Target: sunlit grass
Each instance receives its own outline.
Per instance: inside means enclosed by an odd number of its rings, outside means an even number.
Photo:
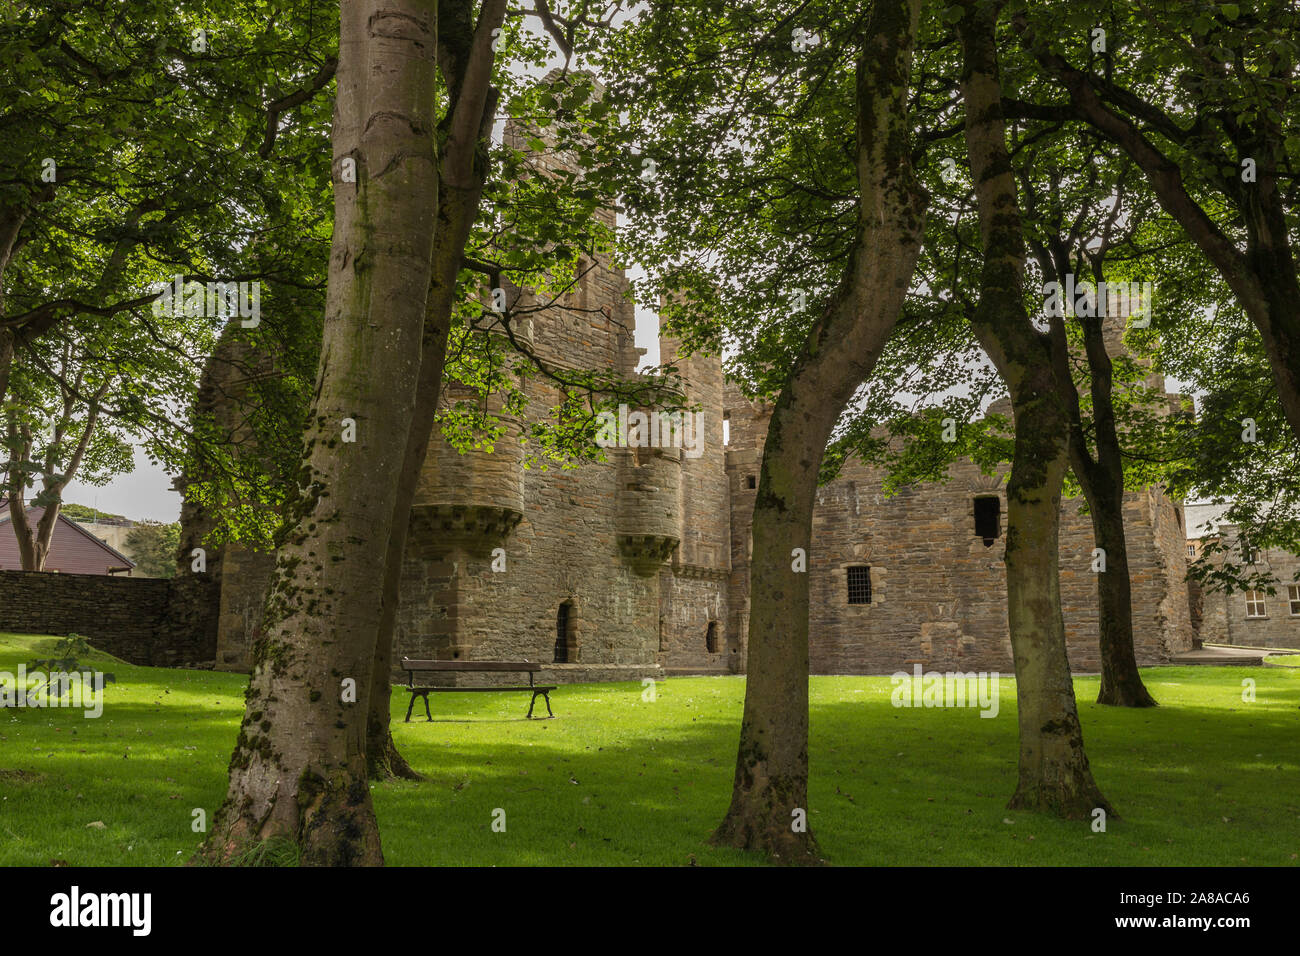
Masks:
[[[1190,667],[1149,669],[1143,675],[1162,706],[1150,711],[1096,706],[1097,678],[1075,680],[1087,748],[1097,780],[1123,817],[1096,834],[1086,822],[1068,822],[1004,809],[1015,784],[1016,718],[1013,681],[1003,680],[999,716],[983,720],[977,710],[893,708],[889,677],[819,677],[812,680],[811,786],[809,820],[829,861],[841,864],[1296,865],[1300,847],[1300,669]],[[728,803],[744,689],[743,677],[709,677],[661,681],[651,702],[636,683],[561,686],[552,696],[557,719],[526,721],[527,694],[434,695],[435,722],[402,723],[407,695],[393,694],[397,743],[427,782],[377,784],[373,794],[390,865],[501,865],[735,864],[753,861],[736,851],[713,849],[706,840]],[[242,711],[243,676],[99,663],[117,675],[98,721],[71,710],[0,710],[0,864],[177,865],[189,857],[201,837],[190,828],[197,808],[210,820],[225,791],[226,768]],[[53,647],[37,638],[0,635],[0,670],[12,671]],[[1243,702],[1244,678],[1255,680],[1255,702]],[[496,810],[504,811],[505,833],[491,829]]]

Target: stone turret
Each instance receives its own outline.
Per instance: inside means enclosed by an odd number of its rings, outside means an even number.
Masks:
[[[730,496],[731,570],[728,592],[729,619],[727,627],[740,649],[731,662],[731,669],[736,672],[744,669],[744,649],[747,643],[749,608],[749,581],[751,550],[750,532],[765,441],[773,409],[772,405],[748,400],[734,382],[726,381],[724,388],[724,415],[728,428],[725,461]]]
[[[666,434],[665,423],[671,421],[655,409],[645,407],[630,410],[619,428],[627,447],[618,449],[618,490],[616,525],[620,554],[636,573],[644,575],[654,574],[672,554],[681,540],[681,519],[679,501],[682,477],[682,448],[671,446],[671,436]]]
[[[523,465],[524,448],[519,440],[521,429],[519,421],[502,416],[499,396],[487,396],[488,411],[496,414],[506,430],[491,446],[491,450],[473,449],[461,454],[451,447],[439,431],[435,430],[414,503],[410,547],[419,549],[457,545],[476,551],[490,551],[504,542],[524,515]],[[472,389],[458,385],[448,385],[444,390],[448,401],[483,401]],[[425,534],[433,536],[428,541],[422,540]]]

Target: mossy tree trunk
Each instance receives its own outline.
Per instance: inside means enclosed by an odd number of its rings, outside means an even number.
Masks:
[[[421,335],[431,267],[437,200],[435,129],[437,6],[435,0],[360,0],[342,4],[334,141],[335,216],[322,353],[304,444],[299,499],[288,519],[292,527],[281,548],[253,660],[244,719],[231,761],[228,793],[201,854],[211,862],[233,864],[253,858],[270,845],[289,848],[306,865],[378,865],[383,859],[365,765],[366,708],[379,625],[386,553],[419,372]],[[355,163],[355,183],[343,173]]]
[[[713,843],[766,852],[781,863],[814,862],[819,854],[814,835],[808,825],[808,763],[809,589],[807,572],[796,568],[796,548],[808,555],[818,472],[833,427],[857,387],[868,377],[895,324],[911,279],[922,240],[925,199],[910,164],[907,97],[920,0],[883,0],[874,6],[857,62],[857,163],[860,194],[857,233],[844,277],[827,308],[813,328],[777,400],[766,439],[753,517],[746,693],[731,805],[713,837]]]
[[[1049,335],[1036,329],[1024,307],[1025,244],[1001,107],[1001,91],[994,33],[1000,4],[966,0],[958,26],[964,57],[961,85],[966,113],[966,140],[977,200],[984,260],[979,301],[972,320],[974,332],[1010,389],[1015,421],[1014,460],[1007,487],[1008,517],[1005,558],[1009,626],[1016,677],[1019,729],[1019,774],[1009,807],[1050,812],[1069,818],[1086,818],[1096,807],[1112,811],[1093,779],[1084,747],[1067,655],[1059,585],[1059,538],[1061,485],[1069,465],[1070,420]]]
[[[1123,461],[1113,403],[1112,363],[1105,344],[1102,316],[1081,317],[1089,366],[1091,399],[1094,411],[1095,459],[1085,443],[1075,401],[1076,419],[1073,423],[1072,466],[1088,502],[1096,545],[1105,555],[1105,569],[1097,573],[1099,640],[1102,674],[1097,703],[1131,707],[1157,706],[1141,678],[1135,656],[1130,574],[1125,533]]]
[[[1156,706],[1138,671],[1135,653],[1131,591],[1124,514],[1124,468],[1113,397],[1113,364],[1105,343],[1105,313],[1095,316],[1077,316],[1083,329],[1093,416],[1094,456],[1083,428],[1078,390],[1074,384],[1063,316],[1053,317],[1050,321],[1058,379],[1070,416],[1070,463],[1088,504],[1095,544],[1105,554],[1105,569],[1097,573],[1099,649],[1103,672],[1097,703],[1136,707]],[[1069,241],[1059,238],[1049,245],[1038,247],[1039,259],[1047,280],[1061,282],[1072,270]],[[1102,264],[1110,242],[1108,228],[1099,245],[1087,253],[1098,289],[1104,278]]]
[[[403,459],[386,560],[382,614],[369,696],[367,728],[367,758],[371,777],[420,778],[398,750],[391,735],[391,682],[397,609],[400,598],[400,581],[412,506],[434,427],[458,276],[463,262],[466,242],[477,216],[488,169],[486,158],[497,95],[490,82],[493,62],[492,32],[502,25],[506,0],[491,0],[483,6],[476,26],[471,20],[468,4],[444,4],[439,26],[440,64],[449,89],[450,103],[440,129],[443,145],[439,155],[439,196],[437,229],[421,349],[421,365],[414,410]]]
[[[0,317],[4,314],[3,280],[18,239],[18,235],[26,216],[20,209],[6,205],[0,207]],[[16,330],[0,323],[0,408],[3,407],[16,349]]]

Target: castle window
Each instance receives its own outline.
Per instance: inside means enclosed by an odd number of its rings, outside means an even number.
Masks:
[[[1240,546],[1242,558],[1244,563],[1253,565],[1257,563],[1259,559],[1259,554],[1258,550],[1245,540],[1242,540]]]
[[[730,412],[724,412],[722,424],[723,432],[722,443],[725,446],[730,444]]]
[[[717,621],[710,621],[707,626],[706,637],[706,648],[708,653],[717,653]]]
[[[756,489],[757,480],[756,476],[751,475],[747,476],[746,483],[748,489]]]
[[[1289,611],[1290,615],[1300,617],[1300,586],[1292,585],[1288,587],[1288,593]]]
[[[851,566],[846,569],[847,575],[847,596],[849,604],[870,604],[872,600],[872,591],[870,575],[870,568],[866,566]]]
[[[553,661],[557,663],[570,663],[570,656],[572,629],[572,602],[564,602],[558,608],[556,622],[556,637]]]
[[[1246,600],[1246,618],[1266,618],[1265,596],[1263,591],[1251,589],[1245,592]]]
[[[1196,548],[1194,544],[1187,544],[1187,554],[1189,558],[1196,558]]]
[[[975,535],[983,540],[984,547],[991,547],[1000,535],[1000,498],[996,496],[981,496],[974,499],[974,513]]]

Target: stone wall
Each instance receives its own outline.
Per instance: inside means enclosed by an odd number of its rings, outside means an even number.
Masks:
[[[1262,594],[1264,616],[1248,616],[1247,595],[1239,590],[1230,595],[1220,591],[1203,594],[1204,619],[1201,633],[1203,642],[1286,649],[1300,649],[1300,591],[1293,592],[1291,588],[1300,588],[1295,576],[1300,569],[1300,557],[1278,549],[1260,549],[1256,555],[1256,568],[1271,576],[1276,594]],[[1219,530],[1226,544],[1239,556],[1241,545],[1238,528],[1224,524]]]
[[[252,644],[259,632],[266,595],[272,581],[276,558],[274,552],[258,551],[230,541],[220,548],[223,555],[223,572],[218,623],[219,638],[214,669],[246,672],[249,668]]]
[[[217,588],[205,574],[169,579],[154,579],[12,571],[0,573],[0,631],[61,636],[74,633],[84,636],[97,648],[137,665],[170,666],[192,666],[212,661],[216,646]]]
[[[658,659],[668,673],[729,673],[743,669],[743,642],[732,620],[729,595],[732,551],[730,493],[723,442],[724,377],[717,357],[682,355],[678,340],[660,337],[661,365],[676,365],[683,380],[687,401],[694,417],[693,450],[682,452],[680,492],[676,504],[681,540],[660,580],[660,623]]]
[[[1006,504],[1002,470],[988,477],[966,460],[949,467],[949,481],[905,488],[892,498],[883,495],[881,471],[850,461],[837,480],[819,489],[809,561],[811,597],[811,666],[814,673],[889,673],[918,663],[936,670],[1013,670],[1006,611],[1005,550]],[[1190,648],[1192,632],[1183,577],[1186,559],[1174,505],[1155,488],[1126,496],[1125,517],[1133,595],[1135,652],[1141,665],[1165,662],[1171,653]],[[1060,581],[1070,663],[1075,672],[1099,671],[1096,577],[1092,569],[1094,544],[1090,519],[1080,512],[1081,501],[1067,499],[1062,506]],[[997,497],[1000,535],[988,545],[975,534],[975,498]],[[871,603],[849,604],[846,579],[851,565],[870,568]]]

